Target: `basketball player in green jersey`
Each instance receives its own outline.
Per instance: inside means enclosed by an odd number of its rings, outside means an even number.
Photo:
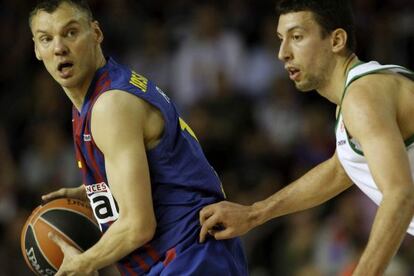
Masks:
[[[336,150],[332,157],[314,168],[300,178],[263,201],[257,202],[250,206],[245,206],[225,201],[205,207],[200,213],[201,232],[199,241],[204,241],[208,233],[218,239],[225,239],[244,234],[251,229],[273,218],[316,206],[332,198],[355,184],[379,206],[371,231],[369,239],[353,275],[365,276],[370,275],[382,275],[390,261],[397,251],[406,233],[414,235],[414,223],[412,219],[414,211],[414,74],[403,67],[391,65],[383,66],[376,62],[362,63],[354,53],[354,41],[352,15],[350,5],[342,0],[285,0],[278,3],[279,19],[277,33],[281,43],[278,56],[285,66],[290,78],[299,90],[306,91],[316,90],[320,95],[337,105]]]

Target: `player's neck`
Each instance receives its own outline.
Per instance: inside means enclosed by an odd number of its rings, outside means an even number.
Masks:
[[[79,112],[81,112],[81,111],[86,94],[88,90],[88,88],[85,88],[87,89],[76,87],[78,88],[69,88],[63,87],[63,89],[68,97],[71,101],[72,103]]]
[[[340,57],[339,56],[337,61],[333,67],[332,73],[327,77],[326,82],[324,87],[318,89],[318,93],[337,105],[339,105],[341,100],[345,84],[346,77],[350,68],[356,64],[359,60],[357,56],[353,53],[346,56]]]
[[[79,83],[79,85],[72,87],[63,87],[64,90],[66,94],[78,111],[81,112],[84,101],[92,81],[97,70],[105,65],[106,61],[105,57],[102,55],[98,60],[94,70],[92,71],[85,77],[83,82]]]

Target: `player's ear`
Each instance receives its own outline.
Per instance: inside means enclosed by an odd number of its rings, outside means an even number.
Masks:
[[[102,43],[104,37],[103,34],[102,30],[100,29],[99,22],[95,20],[96,21],[92,21],[92,26],[95,39],[99,44]]]
[[[37,47],[35,41],[34,44],[34,50],[36,58],[40,61],[42,60],[41,56],[40,55]],[[34,42],[34,38],[32,38],[33,40]]]
[[[347,38],[347,34],[345,30],[341,28],[334,30],[331,35],[331,39],[332,51],[335,53],[337,53],[345,49],[346,48]]]

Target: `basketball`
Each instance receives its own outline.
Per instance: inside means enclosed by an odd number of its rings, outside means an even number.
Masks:
[[[84,251],[94,245],[101,238],[101,233],[97,224],[93,216],[93,211],[86,202],[74,199],[64,198],[59,198],[51,201],[43,205],[37,207],[28,218],[22,230],[21,237],[21,248],[25,261],[33,272],[38,275],[54,275],[61,265],[63,258],[63,254],[58,246],[52,240],[48,238],[48,233],[53,232],[68,243],[81,251]]]

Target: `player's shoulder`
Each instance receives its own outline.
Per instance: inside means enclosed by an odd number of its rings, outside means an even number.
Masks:
[[[342,104],[341,112],[347,125],[356,134],[361,130],[366,131],[368,126],[373,127],[379,123],[386,120],[396,112],[397,102],[396,94],[393,88],[395,85],[392,74],[385,72],[387,73],[378,73],[367,75],[355,81],[348,86]]]
[[[105,118],[108,117],[125,115],[126,116],[144,116],[148,110],[149,106],[147,102],[140,98],[126,91],[118,89],[113,89],[101,94],[96,100],[92,108],[92,112],[93,116],[97,116]]]
[[[352,82],[346,89],[343,101],[343,106],[351,105],[355,105],[363,107],[369,107],[372,105],[376,106],[386,104],[392,103],[397,95],[395,91],[399,84],[398,75],[391,72],[384,71],[382,72],[378,72],[371,74],[366,75]]]

